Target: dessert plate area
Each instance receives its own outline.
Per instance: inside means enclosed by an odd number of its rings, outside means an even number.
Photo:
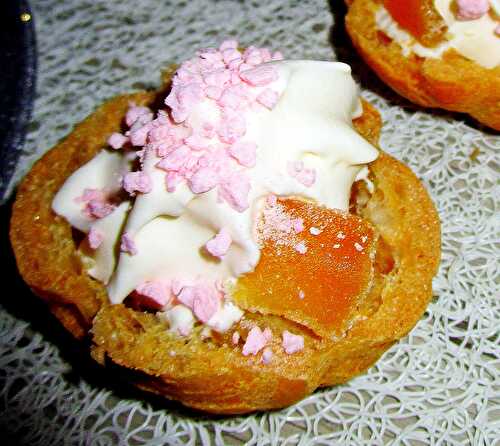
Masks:
[[[67,0],[48,0],[31,4],[36,21],[38,61],[37,94],[25,142],[7,192],[11,192],[33,163],[105,100],[124,92],[159,87],[161,70],[190,56],[196,48],[215,46],[228,37],[239,39],[242,46],[266,46],[280,51],[289,59],[339,60],[351,64],[355,76],[362,86],[362,95],[381,111],[384,124],[380,147],[408,164],[429,190],[439,212],[442,225],[442,262],[434,284],[434,298],[412,333],[395,345],[365,374],[344,385],[320,390],[297,404],[283,410],[232,417],[208,417],[121,386],[111,374],[103,373],[75,344],[18,277],[7,238],[9,209],[1,207],[2,245],[8,257],[4,275],[11,283],[0,304],[0,424],[19,444],[42,445],[198,445],[244,444],[249,445],[353,445],[498,444],[500,433],[500,276],[498,262],[500,255],[500,136],[462,115],[421,109],[401,98],[384,86],[356,55],[343,29],[343,2],[319,0],[298,1],[247,1],[123,0],[119,2]]]

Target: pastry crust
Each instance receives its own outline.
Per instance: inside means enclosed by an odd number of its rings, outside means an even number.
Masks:
[[[122,304],[109,305],[104,285],[88,277],[81,264],[70,225],[50,209],[53,197],[68,176],[105,146],[108,135],[118,130],[131,100],[140,105],[153,103],[165,94],[143,92],[119,97],[108,102],[75,128],[69,136],[39,160],[21,184],[13,208],[10,235],[20,273],[35,293],[47,301],[52,312],[76,338],[92,337],[91,355],[99,362],[118,370],[138,387],[178,401],[187,406],[213,413],[230,414],[283,407],[301,399],[319,387],[344,382],[370,367],[388,347],[408,333],[422,315],[432,295],[431,282],[437,270],[440,254],[440,227],[436,210],[422,184],[406,166],[384,153],[370,165],[370,178],[376,189],[371,195],[361,182],[356,183],[352,198],[352,211],[369,220],[379,233],[373,286],[368,296],[356,310],[356,320],[345,336],[333,339],[322,338],[305,327],[279,316],[247,312],[235,328],[244,337],[251,326],[269,327],[275,333],[271,345],[274,355],[270,364],[262,364],[260,356],[242,356],[240,347],[232,346],[229,333],[204,339],[198,326],[188,339],[171,334],[155,315],[133,310]],[[379,112],[364,102],[364,115],[355,121],[357,130],[375,145],[378,139],[381,123]],[[284,354],[278,334],[285,330],[302,335],[305,341],[304,351],[291,355]]]
[[[386,83],[397,92],[411,101],[423,106],[467,113],[482,123],[496,130],[500,130],[500,67],[487,69],[465,58],[452,49],[447,51],[440,59],[423,58],[413,54],[407,57],[403,55],[399,45],[377,29],[375,19],[375,12],[382,2],[375,0],[352,0],[346,18],[346,28],[355,47],[365,61],[378,75]]]

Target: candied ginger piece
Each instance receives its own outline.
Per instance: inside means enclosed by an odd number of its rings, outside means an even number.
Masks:
[[[260,261],[254,271],[243,276],[239,280],[233,295],[236,304],[242,308],[267,314],[279,315],[306,326],[319,335],[329,337],[341,335],[347,328],[355,315],[356,304],[367,295],[372,283],[374,254],[377,238],[373,228],[368,222],[357,216],[338,210],[329,209],[294,199],[280,199],[277,203],[291,219],[302,218],[305,226],[321,228],[321,232],[315,235],[306,230],[297,235],[283,228],[281,240],[275,229],[269,230],[265,226],[260,228],[262,249]],[[307,251],[302,254],[296,250],[296,244],[299,240],[307,245]],[[338,238],[338,234],[342,234],[342,239]]]

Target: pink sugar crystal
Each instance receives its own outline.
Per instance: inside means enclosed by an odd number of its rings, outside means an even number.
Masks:
[[[456,0],[457,10],[457,19],[466,21],[471,20],[475,20],[480,18],[488,12],[490,6],[488,0]]]
[[[151,300],[149,304],[160,309],[164,307],[172,300],[172,296],[170,290],[170,285],[166,282],[157,280],[155,281],[151,281],[145,282],[141,284],[136,288],[136,292],[140,295],[145,297]]]
[[[123,187],[129,194],[133,195],[137,192],[144,193],[149,193],[152,188],[152,183],[149,175],[141,171],[135,172],[130,172],[126,174],[123,178]]]
[[[243,173],[236,173],[220,183],[219,190],[219,196],[223,199],[234,209],[239,212],[243,212],[249,207],[248,196],[250,189],[250,183],[248,178]]]
[[[88,241],[90,248],[95,250],[96,249],[101,245],[104,239],[104,234],[99,230],[94,227],[91,227],[89,232],[88,235]]]
[[[266,339],[263,333],[259,327],[255,326],[249,332],[245,343],[243,347],[242,354],[245,356],[252,355],[256,355],[266,344]]]
[[[197,318],[204,323],[208,322],[212,316],[216,313],[220,306],[220,296],[214,287],[206,284],[199,284],[194,286],[185,286],[180,292],[177,297],[179,301],[191,309]]]
[[[126,232],[124,232],[122,236],[121,241],[120,249],[122,252],[126,252],[130,254],[131,255],[136,255],[138,251],[135,243],[132,237]]]
[[[114,132],[108,139],[108,145],[112,147],[114,149],[121,149],[129,140],[129,138],[119,133]]]
[[[272,350],[268,347],[269,348],[265,348],[262,355],[262,360],[263,364],[267,365],[268,364],[271,362],[273,355],[273,354]]]
[[[222,228],[216,235],[216,236],[207,242],[205,246],[208,252],[215,257],[221,258],[227,253],[232,242],[232,239],[229,232],[226,228]]]
[[[254,142],[246,141],[237,141],[229,148],[229,152],[231,156],[235,158],[242,166],[249,167],[254,167],[256,163],[256,154],[257,146]]]
[[[244,81],[253,86],[265,86],[278,79],[279,76],[276,68],[271,65],[261,65],[254,68],[241,72],[240,76]]]
[[[270,110],[272,110],[277,103],[279,98],[279,97],[278,93],[268,88],[261,93],[256,98],[257,102],[264,106]]]
[[[282,334],[282,345],[284,349],[287,354],[292,354],[298,352],[304,348],[304,338],[299,335],[295,335],[285,330]]]

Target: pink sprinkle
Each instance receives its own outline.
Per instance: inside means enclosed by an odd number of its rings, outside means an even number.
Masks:
[[[277,52],[274,52],[271,58],[271,60],[276,61],[280,61],[284,59],[284,58],[283,54],[279,51],[275,51]]]
[[[127,173],[123,178],[123,187],[129,194],[133,196],[136,191],[142,193],[149,193],[152,188],[152,183],[149,175],[141,171]]]
[[[300,300],[304,299],[305,295],[304,291],[300,290],[298,294],[299,299],[302,299]]]
[[[220,305],[220,297],[213,286],[200,284],[198,285],[184,287],[177,297],[180,302],[192,309],[196,317],[203,323],[207,323],[212,316],[216,313]]]
[[[135,243],[132,237],[126,232],[124,232],[121,239],[121,244],[120,249],[122,252],[126,252],[130,254],[131,255],[136,255],[138,251]]]
[[[227,107],[235,110],[239,108],[242,102],[243,98],[234,91],[230,89],[226,89],[222,94],[218,102],[219,105],[224,108]]]
[[[235,346],[236,345],[239,343],[240,335],[238,331],[234,331],[232,335],[232,342]]]
[[[304,229],[303,219],[301,218],[296,218],[298,219],[294,219],[292,222],[293,229],[295,233],[299,233],[303,231]]]
[[[289,175],[296,179],[298,181],[305,186],[308,187],[312,186],[315,182],[316,178],[316,174],[315,169],[309,169],[305,167],[302,161],[287,162],[287,168]]]
[[[129,141],[129,138],[119,133],[114,132],[108,139],[108,145],[112,147],[114,149],[121,149],[124,145],[126,143]]]
[[[207,86],[214,86],[222,88],[230,83],[231,75],[231,71],[224,69],[213,71],[207,74],[203,79]]]
[[[130,142],[135,146],[144,146],[146,143],[149,131],[150,131],[151,127],[149,124],[146,124],[141,126],[137,126],[137,128],[134,128],[135,126],[130,130]]]
[[[142,116],[151,114],[151,110],[147,107],[139,106],[132,105],[129,109],[126,114],[125,121],[128,127],[132,127],[133,124]]]
[[[202,136],[197,134],[194,134],[184,139],[185,144],[193,150],[197,151],[204,150],[208,148],[208,144],[206,140]]]
[[[229,232],[226,228],[222,228],[216,236],[207,242],[205,246],[208,252],[215,257],[222,258],[227,252],[232,242],[232,239]]]
[[[228,144],[232,144],[240,138],[245,135],[246,131],[246,124],[245,119],[242,115],[233,114],[231,115],[225,115],[221,122],[217,132],[221,141]]]
[[[268,327],[266,327],[263,331],[263,336],[265,337],[266,341],[266,342],[270,342],[272,339],[272,332],[270,328]]]
[[[278,79],[279,76],[277,70],[271,65],[260,65],[260,66],[241,72],[240,76],[244,81],[253,86],[264,86]]]
[[[171,193],[175,191],[177,185],[182,181],[182,177],[176,172],[171,171],[166,174],[165,179],[165,183],[167,191]]]
[[[242,354],[245,356],[252,355],[256,355],[266,344],[266,339],[259,327],[255,326],[249,332],[245,343],[243,347]]]
[[[149,133],[149,142],[165,142],[170,136],[170,129],[168,125],[160,125],[152,128]]]
[[[304,242],[300,242],[294,246],[294,249],[301,254],[305,254],[307,252],[307,248]]]
[[[260,104],[264,106],[270,110],[272,110],[278,101],[279,97],[278,93],[268,88],[258,95],[256,99]]]
[[[219,196],[223,199],[234,209],[239,212],[243,212],[249,207],[248,196],[250,189],[250,183],[248,178],[242,173],[235,173],[220,184],[219,189]]]
[[[99,230],[94,227],[91,227],[89,232],[88,235],[88,240],[90,248],[95,250],[96,249],[101,245],[104,239],[104,234]]]
[[[136,288],[136,292],[140,295],[145,297],[151,300],[153,302],[149,302],[160,309],[167,305],[171,301],[172,297],[171,292],[170,294],[169,284],[159,280],[155,281],[145,282],[141,284]]]
[[[204,92],[201,84],[197,83],[188,83],[190,84],[173,86],[170,93],[165,100],[165,104],[171,108],[173,118],[176,123],[180,123],[186,120],[193,107],[201,101],[204,95]]]
[[[286,353],[290,355],[303,349],[304,347],[304,338],[299,335],[295,335],[285,330],[282,335],[283,336],[282,345]]]
[[[82,195],[76,198],[75,197],[75,202],[88,202],[92,200],[96,200],[105,201],[106,197],[104,191],[97,189],[95,189],[85,188]]]
[[[219,49],[221,52],[228,49],[236,49],[238,46],[238,41],[233,39],[230,39],[223,41],[220,46]]]
[[[256,163],[256,152],[257,146],[255,143],[247,141],[237,141],[229,148],[229,152],[231,156],[235,158],[242,166],[249,167],[254,167]]]
[[[210,167],[202,167],[195,172],[191,177],[188,182],[190,188],[192,192],[198,194],[206,192],[210,190],[215,187],[218,183],[219,179],[217,172]]]
[[[209,86],[205,88],[205,94],[206,94],[208,98],[215,100],[219,100],[223,92],[223,88],[216,86]]]
[[[156,164],[156,167],[166,171],[179,171],[188,161],[191,157],[191,149],[185,145],[183,145],[174,150],[167,155]]]
[[[363,246],[360,244],[356,242],[354,244],[355,249],[360,252],[363,251]]]
[[[100,199],[94,199],[96,200],[91,200],[87,203],[86,210],[91,217],[98,218],[103,218],[110,214],[115,210],[115,206]]]
[[[271,348],[267,347],[269,348],[265,348],[262,355],[262,362],[266,365],[270,363],[272,359],[273,355]]]
[[[475,20],[480,18],[488,12],[489,8],[489,4],[488,0],[456,0],[457,8],[457,19],[466,21],[471,20]]]
[[[237,49],[233,48],[229,48],[222,51],[223,59],[226,64],[229,64],[231,61],[240,59],[241,58],[241,54]]]
[[[500,24],[498,24],[495,29],[495,34],[500,37]]]

